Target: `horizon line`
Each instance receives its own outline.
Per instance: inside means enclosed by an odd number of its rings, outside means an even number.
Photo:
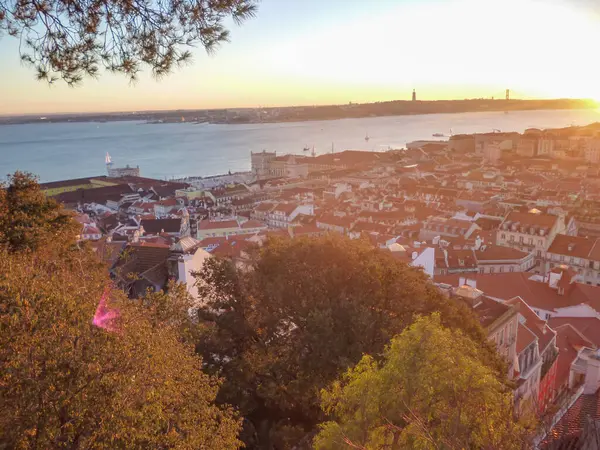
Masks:
[[[287,108],[325,107],[329,106],[364,105],[375,104],[379,103],[404,102],[412,103],[414,100],[395,99],[391,100],[383,100],[370,102],[358,103],[350,101],[347,103],[304,104],[272,106],[223,107],[213,108],[209,107],[199,108],[193,108],[155,109],[133,110],[109,111],[80,111],[58,112],[10,113],[0,113],[0,118],[11,118],[41,116],[82,115],[93,115],[97,114],[114,115],[140,114],[149,113],[174,112],[185,112],[215,110],[219,111],[233,109],[239,110]],[[599,103],[591,98],[582,98],[562,97],[560,98],[510,98],[508,101],[563,101],[567,100]],[[494,101],[507,101],[505,98],[487,97],[475,97],[477,98],[418,100],[414,102],[463,101],[485,100]]]

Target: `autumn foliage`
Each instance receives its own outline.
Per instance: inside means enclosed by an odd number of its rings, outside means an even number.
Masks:
[[[210,372],[224,377],[225,381],[219,397],[221,401],[236,405],[247,420],[245,442],[263,448],[289,448],[286,442],[311,432],[326,416],[321,409],[318,393],[367,354],[378,357],[392,338],[411,324],[417,315],[439,312],[441,323],[461,330],[477,343],[490,366],[499,368],[498,361],[477,321],[466,307],[443,296],[428,282],[426,275],[365,242],[331,236],[317,239],[272,240],[252,253],[245,265],[240,268],[225,260],[211,259],[200,274],[201,286],[207,303],[200,311],[204,332],[197,346]]]
[[[27,186],[17,196],[21,200],[8,203],[18,221],[3,216],[0,232],[5,237],[0,252],[0,409],[0,448],[23,449],[47,449],[54,448],[87,449],[142,448],[148,449],[189,448],[238,448],[239,420],[230,408],[213,404],[220,384],[218,380],[202,372],[200,359],[182,338],[179,323],[166,320],[162,304],[170,297],[166,294],[154,294],[145,300],[131,302],[119,290],[111,289],[108,307],[119,309],[118,332],[109,332],[92,324],[99,300],[111,285],[105,268],[88,249],[76,247],[72,234],[69,246],[54,240],[55,232],[35,220],[28,224],[32,209],[17,210],[16,205],[31,205],[34,199],[41,200],[35,186],[19,179],[19,186]],[[50,221],[57,216],[54,212],[48,215]],[[50,205],[38,210],[49,212]]]
[[[172,282],[165,292],[151,292],[133,301],[111,284],[107,269],[86,245],[75,241],[78,228],[68,213],[42,193],[31,175],[16,173],[0,191],[0,417],[0,448],[31,449],[65,448],[74,449],[235,449],[241,447],[265,450],[354,448],[383,449],[410,448],[485,448],[518,449],[526,430],[512,415],[512,395],[505,378],[506,368],[468,307],[439,293],[423,273],[364,241],[332,236],[310,239],[273,239],[251,250],[242,262],[210,257],[196,276],[202,303],[195,316],[189,317],[191,300],[184,286]]]

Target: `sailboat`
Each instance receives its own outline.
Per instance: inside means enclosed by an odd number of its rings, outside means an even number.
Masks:
[[[367,131],[365,138],[364,138],[367,143],[370,139],[369,134],[368,136],[368,132]]]
[[[105,158],[105,164],[107,165],[112,164],[112,160],[111,157],[107,151]]]

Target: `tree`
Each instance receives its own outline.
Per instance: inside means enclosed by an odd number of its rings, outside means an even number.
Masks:
[[[10,241],[0,247],[0,397],[0,448],[29,449],[65,448],[78,449],[150,448],[154,449],[239,448],[240,420],[229,406],[216,406],[214,401],[220,384],[219,380],[202,372],[200,359],[181,333],[184,328],[183,316],[172,296],[181,294],[181,290],[175,289],[170,294],[154,293],[136,301],[128,300],[123,293],[111,287],[106,269],[89,249],[59,242],[40,216],[32,221],[41,229],[29,228],[27,235],[35,236],[35,246],[25,246],[29,251],[13,252]],[[97,326],[99,304],[106,302],[107,309],[119,314],[106,329]],[[28,193],[32,186],[25,184],[22,188]],[[190,306],[180,299],[182,309]],[[2,232],[14,232],[5,226]],[[14,192],[17,199],[24,192]],[[47,218],[52,223],[54,213]]]
[[[143,65],[149,66],[156,77],[166,75],[176,66],[190,60],[192,54],[186,48],[199,44],[211,53],[219,43],[228,40],[229,34],[223,23],[230,18],[239,23],[255,13],[256,0],[174,0],[158,1],[130,0],[97,0],[91,1],[73,0],[0,0],[0,32],[4,31],[20,40],[22,61],[35,67],[38,79],[53,82],[60,78],[70,85],[78,84],[85,76],[97,76],[101,66],[113,72],[122,73],[134,80]]]
[[[379,364],[370,356],[365,356],[338,381],[322,393],[322,406],[335,420],[322,424],[320,432],[315,440],[315,449],[320,450],[351,448],[375,450],[380,449],[521,449],[527,446],[525,423],[515,418],[513,394],[490,367],[483,362],[487,356],[479,345],[461,331],[447,328],[442,325],[439,314],[420,318],[393,340],[385,353],[383,361]]]
[[[289,448],[290,435],[301,436],[314,429],[323,418],[319,402],[319,391],[360,360],[364,353],[379,355],[393,337],[411,323],[416,315],[440,311],[443,323],[465,330],[490,356],[491,365],[498,361],[477,321],[465,306],[444,297],[427,281],[426,275],[365,242],[330,236],[322,238],[268,241],[262,248],[252,251],[248,262],[240,270],[229,261],[210,258],[199,275],[199,290],[207,302],[199,311],[203,331],[197,346],[209,372],[226,378],[218,399],[237,406],[247,420],[246,445],[264,448]]]
[[[0,186],[0,245],[5,244],[10,251],[36,250],[44,242],[52,241],[68,245],[72,244],[77,233],[77,226],[70,215],[64,211],[56,201],[47,197],[41,190],[36,178],[30,174],[17,171],[9,177],[7,182]]]

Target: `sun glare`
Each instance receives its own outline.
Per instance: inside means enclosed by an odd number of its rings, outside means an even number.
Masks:
[[[402,5],[385,15],[325,30],[291,41],[285,41],[273,47],[267,58],[267,67],[278,73],[320,83],[335,82],[339,90],[349,86],[366,85],[409,90],[413,87],[469,85],[484,86],[490,97],[505,88],[510,88],[524,97],[579,97],[600,99],[600,85],[595,77],[600,71],[600,61],[589,56],[590,45],[600,42],[600,29],[595,19],[581,10],[555,3],[545,2],[542,8],[535,0],[508,0],[496,9],[490,10],[488,2],[464,0],[442,4]],[[440,97],[438,89],[433,97],[422,91],[423,98]],[[446,98],[457,94],[454,89],[445,93]],[[570,55],[566,60],[557,55]]]

